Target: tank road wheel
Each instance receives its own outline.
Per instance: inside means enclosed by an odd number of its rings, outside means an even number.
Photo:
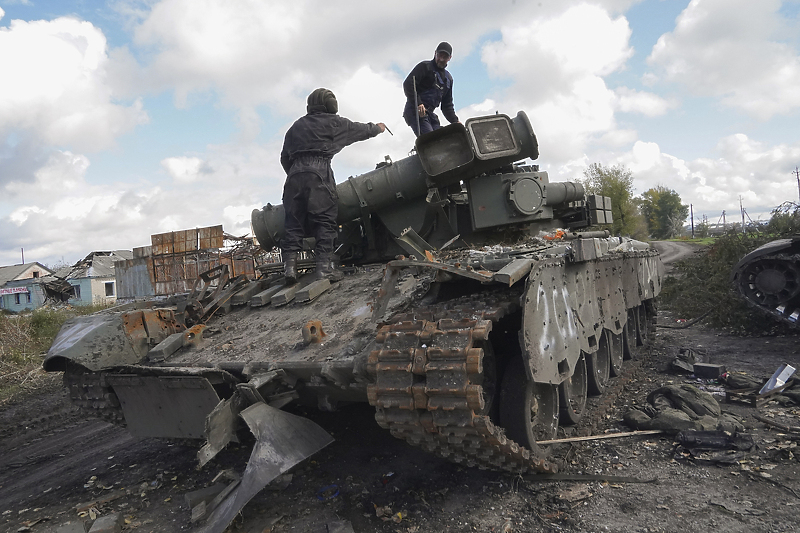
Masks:
[[[615,334],[610,331],[607,331],[607,335],[609,340],[610,360],[610,376],[615,377],[620,376],[622,373],[624,354],[624,346],[623,333]]]
[[[527,375],[522,357],[513,357],[509,362],[502,379],[499,410],[500,424],[505,430],[507,437],[527,448],[536,449],[536,441],[554,439],[558,427],[559,401],[558,386],[532,382],[527,379]]]
[[[628,321],[624,326],[621,334],[623,347],[623,359],[628,360],[633,359],[635,347],[635,325],[629,310],[628,317]]]
[[[652,321],[652,316],[648,311],[644,301],[637,309],[637,313],[639,318],[638,322],[639,330],[638,334],[639,336],[639,345],[644,346],[650,346],[651,337],[650,333]]]
[[[564,425],[574,425],[579,423],[586,406],[587,396],[587,371],[585,354],[581,353],[572,375],[558,386],[559,393],[560,413],[559,424]]]
[[[588,392],[592,395],[603,395],[610,378],[610,344],[605,329],[600,336],[600,340],[596,352],[590,353],[586,359],[588,379]]]
[[[658,302],[656,297],[643,302],[644,307],[647,320],[647,328],[646,333],[649,343],[654,342],[657,328],[657,314]]]

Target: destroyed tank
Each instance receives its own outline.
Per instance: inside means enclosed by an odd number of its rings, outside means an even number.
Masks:
[[[261,265],[259,280],[230,279],[224,265],[201,275],[191,293],[162,302],[134,302],[65,323],[43,363],[47,371],[61,371],[76,405],[126,427],[136,436],[205,439],[198,458],[202,466],[236,437],[241,417],[257,438],[244,479],[209,520],[208,531],[218,531],[268,481],[333,440],[321,428],[280,408],[295,403],[311,404],[327,412],[350,402],[370,402],[379,425],[410,444],[465,465],[516,472],[553,473],[557,469],[540,443],[554,438],[558,427],[579,423],[587,407],[587,395],[602,395],[636,347],[647,343],[655,328],[656,300],[664,271],[656,251],[640,241],[611,236],[602,226],[612,222],[610,198],[585,194],[581,183],[549,181],[547,172],[518,161],[538,159],[538,142],[527,116],[522,111],[513,118],[499,114],[467,120],[418,137],[413,155],[397,161],[386,158],[376,169],[338,184],[340,232],[335,250],[345,279],[331,286],[328,280],[314,281],[312,258],[297,262],[303,276],[297,285],[283,286],[282,263]],[[283,207],[268,205],[252,213],[252,228],[262,248],[273,251],[283,233]]]
[[[743,257],[732,269],[731,279],[734,289],[747,303],[764,314],[784,324],[797,328],[800,315],[800,234],[792,238],[780,239],[765,244]]]

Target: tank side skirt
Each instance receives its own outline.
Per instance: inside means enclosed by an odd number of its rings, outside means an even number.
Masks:
[[[594,261],[567,263],[560,260],[543,261],[534,267],[527,281],[523,304],[523,329],[520,334],[523,353],[528,362],[529,378],[537,382],[559,384],[572,375],[581,352],[591,353],[597,350],[599,340],[605,328],[616,334],[621,333],[628,320],[627,310],[638,307],[644,301],[656,297],[661,288],[660,263],[656,252],[633,252],[620,256],[605,256]]]

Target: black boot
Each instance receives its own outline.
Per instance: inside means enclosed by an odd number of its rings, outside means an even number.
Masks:
[[[335,269],[332,261],[333,255],[331,254],[318,254],[316,258],[316,272],[315,276],[317,280],[326,279],[332,282],[337,282],[343,280],[344,274],[340,271]]]
[[[285,282],[288,286],[297,283],[297,252],[288,252],[283,254],[283,256],[285,263],[285,271],[284,269]]]

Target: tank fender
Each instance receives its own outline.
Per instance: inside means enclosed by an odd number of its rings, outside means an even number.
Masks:
[[[769,242],[757,248],[739,260],[732,270],[731,281],[735,282],[745,265],[750,262],[760,257],[772,254],[788,252],[790,253],[794,243],[800,245],[800,237],[794,237],[796,238],[779,239]]]
[[[92,371],[98,371],[114,367],[137,364],[146,356],[149,350],[170,335],[185,330],[183,324],[178,321],[173,309],[155,309],[129,310],[113,312],[103,312],[91,315],[75,317],[66,321],[56,336],[43,362],[43,366],[46,371],[64,371],[68,361],[76,363]]]
[[[97,314],[72,318],[65,322],[47,353],[43,365],[46,371],[65,370],[67,360],[74,362],[93,371],[97,371],[110,367],[137,363],[143,357],[137,353],[124,330],[123,323],[119,315]]]

